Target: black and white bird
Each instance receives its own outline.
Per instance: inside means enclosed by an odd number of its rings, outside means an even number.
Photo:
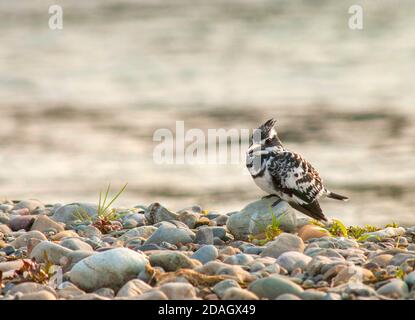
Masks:
[[[282,200],[286,201],[295,209],[315,219],[327,221],[318,201],[320,197],[326,197],[338,200],[348,201],[348,198],[330,191],[324,187],[323,182],[317,170],[306,160],[299,154],[290,151],[285,148],[280,140],[274,127],[277,120],[270,119],[254,131],[251,144],[247,152],[246,165],[256,184],[269,195],[265,197],[278,196],[279,200],[273,203],[273,207]]]

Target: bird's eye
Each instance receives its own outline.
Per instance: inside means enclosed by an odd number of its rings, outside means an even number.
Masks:
[[[265,141],[266,145],[267,144],[271,143],[272,139],[271,138],[267,138]]]

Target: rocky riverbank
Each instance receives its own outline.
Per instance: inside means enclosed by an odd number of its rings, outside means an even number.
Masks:
[[[240,211],[226,214],[205,210],[196,205],[174,213],[157,203],[129,208],[116,208],[106,211],[100,206],[83,203],[45,205],[38,200],[16,201],[3,201],[0,206],[0,299],[10,300],[45,299],[134,299],[138,300],[161,299],[203,299],[207,300],[252,299],[329,300],[352,299],[415,299],[415,227],[400,227],[394,224],[380,228],[371,226],[347,228],[337,219],[325,225],[297,215],[284,201],[270,212],[270,205],[276,199],[263,199],[249,204]]]

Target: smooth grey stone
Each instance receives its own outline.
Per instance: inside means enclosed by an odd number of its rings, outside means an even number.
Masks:
[[[66,238],[60,242],[60,245],[69,249],[73,250],[77,251],[75,250],[93,251],[93,250],[92,246],[87,243],[83,241],[78,238]]]
[[[251,246],[253,247],[247,247],[242,251],[247,254],[251,254],[260,255],[264,249],[266,247]]]
[[[399,279],[393,279],[387,284],[386,284],[378,289],[377,292],[378,294],[394,298],[405,298],[409,293],[408,285],[403,281]]]
[[[193,259],[199,260],[200,262],[204,264],[210,261],[211,261],[215,260],[218,256],[219,255],[218,251],[216,247],[212,245],[204,245],[195,252],[191,257]]]
[[[105,287],[117,290],[128,281],[138,276],[145,269],[148,264],[147,258],[142,254],[126,248],[117,248],[95,254],[88,257],[75,264],[70,273],[70,280],[80,288],[86,291],[93,291]]]
[[[195,243],[202,244],[213,244],[213,242],[214,234],[212,229],[208,227],[203,227],[199,229],[198,229],[196,233]]]
[[[226,225],[231,234],[238,240],[246,240],[250,234],[257,234],[263,232],[266,226],[272,224],[272,215],[270,211],[270,207],[276,200],[275,196],[271,198],[263,199],[250,203],[239,212],[234,213],[230,213]],[[276,217],[281,220],[280,228],[284,231],[291,232],[296,230],[296,215],[292,208],[286,202],[282,201],[272,209]]]
[[[253,262],[254,260],[255,259],[251,256],[243,253],[240,253],[233,255],[226,258],[223,262],[228,264],[235,265],[247,265]]]
[[[159,250],[163,250],[165,249],[156,244],[150,243],[152,244],[146,244],[136,247],[136,250],[144,251]]]
[[[282,233],[271,242],[267,243],[266,248],[262,251],[261,256],[266,257],[267,256],[277,258],[283,253],[288,251],[292,251],[303,252],[304,250],[304,244],[303,240],[299,237],[295,235],[287,233]]]
[[[60,207],[53,212],[52,219],[56,221],[66,223],[64,224],[69,224],[79,220],[79,216],[85,216],[86,220],[88,216],[90,219],[95,219],[97,215],[97,211],[98,209],[97,205],[93,204],[85,203],[72,203]]]
[[[305,269],[307,265],[312,259],[312,258],[300,252],[294,251],[288,251],[280,255],[277,259],[277,263],[289,272],[291,273],[295,268],[300,268],[303,270]]]
[[[158,203],[153,203],[146,209],[144,214],[147,221],[151,224],[155,224],[164,221],[177,220],[179,219],[179,215],[169,210],[160,204]]]
[[[192,242],[195,237],[194,233],[188,229],[172,227],[167,227],[161,226],[148,238],[145,244],[156,243],[154,244],[159,244],[165,241],[176,245],[180,243],[184,244]]]
[[[222,298],[227,290],[231,288],[240,288],[239,284],[234,280],[232,279],[227,279],[219,282],[212,288],[213,292],[220,298]]]
[[[283,294],[289,293],[298,296],[304,291],[301,287],[293,282],[288,278],[283,276],[277,275],[273,275],[268,277],[256,280],[249,285],[249,290],[255,293],[258,297],[263,298],[274,299]]]

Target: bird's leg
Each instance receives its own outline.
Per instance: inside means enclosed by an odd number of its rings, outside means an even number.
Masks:
[[[278,200],[274,202],[271,206],[273,208],[274,207],[282,201],[282,200],[280,197]]]
[[[265,196],[264,196],[260,199],[267,199],[273,197],[278,197],[274,194],[270,194]]]

